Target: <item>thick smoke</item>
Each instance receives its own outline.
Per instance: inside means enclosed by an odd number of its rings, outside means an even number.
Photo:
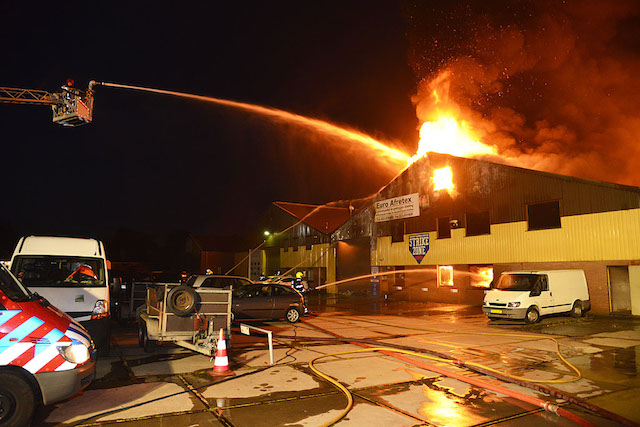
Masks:
[[[637,164],[640,153],[640,38],[639,1],[601,1],[559,2],[536,1],[496,4],[481,2],[452,5],[445,3],[440,7],[425,11],[422,3],[410,4],[405,11],[409,25],[410,55],[415,71],[422,80],[415,98],[418,118],[422,121],[434,120],[438,111],[448,100],[457,114],[476,129],[483,142],[496,146],[509,163],[531,168],[599,180],[640,186],[640,168]],[[441,102],[435,103],[433,91],[437,87]]]

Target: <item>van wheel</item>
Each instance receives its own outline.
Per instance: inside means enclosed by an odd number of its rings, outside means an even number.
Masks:
[[[36,403],[34,393],[28,383],[20,376],[10,372],[0,373],[0,425],[9,427],[16,426],[25,426],[30,425],[35,409]]]
[[[573,306],[570,312],[570,316],[574,318],[578,318],[582,317],[583,314],[582,305],[581,301],[576,301]]]
[[[285,313],[285,318],[288,322],[292,323],[296,323],[300,318],[300,313],[296,308],[292,307],[290,307]]]
[[[528,324],[533,324],[537,323],[540,319],[540,317],[539,313],[537,309],[533,307],[531,307],[526,311],[525,322]]]

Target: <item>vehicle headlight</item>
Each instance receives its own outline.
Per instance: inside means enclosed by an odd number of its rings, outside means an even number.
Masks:
[[[66,346],[58,346],[58,350],[60,354],[64,359],[70,363],[79,364],[84,363],[89,360],[90,356],[89,349],[83,344],[73,344]]]
[[[510,308],[514,308],[519,307],[521,303],[519,302],[509,302],[507,306]]]
[[[108,308],[108,304],[106,300],[97,300],[93,309],[91,319],[97,319],[105,317],[107,317],[109,309]]]

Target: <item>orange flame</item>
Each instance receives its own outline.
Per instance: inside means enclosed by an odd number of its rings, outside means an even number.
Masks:
[[[443,72],[430,82],[430,101],[431,105],[428,109],[428,116],[436,119],[423,122],[420,129],[420,139],[418,149],[415,155],[408,160],[409,165],[431,152],[435,152],[462,157],[471,157],[485,155],[498,155],[497,150],[493,146],[482,143],[477,134],[467,122],[461,119],[461,113],[459,108],[449,97],[449,83],[450,73]]]
[[[408,160],[410,164],[423,157],[429,152],[436,152],[461,157],[470,157],[482,155],[498,155],[497,151],[493,146],[487,145],[478,140],[465,121],[458,122],[453,116],[442,116],[437,121],[425,122],[422,125],[420,131],[420,139],[418,149],[415,155]]]
[[[450,167],[445,167],[438,169],[434,170],[432,179],[434,186],[434,191],[445,190],[450,192],[453,191],[454,187],[452,179],[453,179],[452,171]]]
[[[472,286],[477,287],[485,288],[489,288],[491,283],[493,280],[493,266],[470,266],[469,271],[475,275],[471,277],[472,282]]]

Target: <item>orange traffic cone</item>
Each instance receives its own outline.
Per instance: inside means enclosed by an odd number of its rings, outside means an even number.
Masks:
[[[229,365],[226,348],[226,342],[224,336],[224,331],[221,327],[219,338],[217,344],[216,354],[215,359],[213,373],[218,374],[229,374]]]

